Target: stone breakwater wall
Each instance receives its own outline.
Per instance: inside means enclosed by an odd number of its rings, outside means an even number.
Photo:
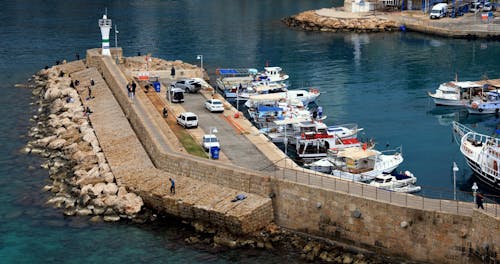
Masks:
[[[383,254],[395,255],[414,260],[446,263],[471,262],[475,260],[471,252],[478,256],[498,258],[500,250],[499,218],[474,210],[471,216],[431,211],[385,203],[336,191],[280,180],[268,174],[220,164],[215,164],[203,159],[161,150],[153,134],[142,123],[142,118],[131,110],[124,109],[137,134],[156,166],[173,173],[248,192],[271,197],[275,223],[282,227],[333,240],[347,241],[351,244],[371,249]],[[106,60],[95,62],[112,89],[117,90],[124,95],[115,95],[118,101],[127,100],[126,95],[119,83],[113,84],[113,73],[108,70],[106,64],[113,63]],[[311,254],[316,256],[322,252],[316,250]]]
[[[47,159],[41,166],[48,170],[52,184],[44,186],[44,190],[52,192],[54,196],[47,202],[58,208],[64,208],[64,215],[94,215],[96,221],[102,217],[106,221],[116,221],[122,218],[135,218],[141,210],[143,203],[142,199],[133,193],[127,191],[124,186],[118,185],[114,176],[111,171],[87,116],[84,115],[84,109],[79,95],[75,89],[70,86],[71,78],[67,75],[73,71],[86,69],[82,61],[77,61],[43,70],[33,77],[33,95],[37,97],[38,113],[31,118],[36,125],[30,129],[29,135],[31,139],[23,150],[26,153],[37,154]]]
[[[309,10],[296,15],[283,18],[282,21],[283,22],[290,27],[297,28],[309,31],[338,32],[374,32],[395,31],[398,27],[394,21],[392,21],[378,17],[341,18],[328,17],[319,15],[313,10]]]

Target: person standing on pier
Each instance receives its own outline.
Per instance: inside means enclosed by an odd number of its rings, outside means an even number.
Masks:
[[[126,87],[128,94],[128,96],[131,100],[132,96],[132,86],[130,82],[128,82]]]
[[[172,66],[171,71],[171,78],[174,79],[175,78],[175,74],[176,74],[174,66]]]
[[[170,184],[171,182],[170,192],[171,194],[175,194],[175,181],[171,178],[169,178]]]
[[[93,86],[95,85],[95,83],[93,79],[91,77],[90,81],[90,85]]]
[[[479,191],[476,195],[476,202],[478,210],[480,208],[484,210],[483,201],[484,197]]]
[[[132,96],[132,100],[134,99],[136,90],[136,83],[134,82],[132,82],[131,89]]]
[[[88,91],[88,96],[87,100],[89,100],[93,98],[92,95],[92,91],[91,86],[89,86],[87,87]]]

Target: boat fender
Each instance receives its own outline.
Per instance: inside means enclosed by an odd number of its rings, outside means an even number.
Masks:
[[[479,112],[483,112],[483,109],[481,108],[478,109]]]
[[[478,103],[474,102],[471,104],[471,108],[476,109],[478,108]]]

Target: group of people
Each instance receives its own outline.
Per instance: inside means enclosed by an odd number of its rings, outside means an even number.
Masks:
[[[127,88],[128,96],[131,100],[133,100],[135,96],[136,88],[137,87],[136,83],[131,81],[131,82],[128,83],[126,87]]]

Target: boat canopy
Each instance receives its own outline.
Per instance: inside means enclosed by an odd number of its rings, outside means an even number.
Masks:
[[[230,68],[226,68],[224,69],[216,69],[216,73],[217,75],[228,76],[247,76],[253,74],[255,74],[255,69],[251,69],[243,68],[245,69]]]
[[[279,93],[263,94],[253,95],[249,96],[249,100],[256,101],[277,101],[281,99],[285,99],[286,97],[286,93],[282,92],[284,93]]]
[[[353,148],[348,148],[340,150],[339,151],[337,155],[339,157],[343,157],[348,158],[353,160],[357,160],[364,159],[370,157],[375,156],[379,154],[379,152],[369,149],[367,149],[363,150],[363,148],[357,147],[351,147]]]
[[[274,121],[275,124],[279,126],[282,125],[294,124],[301,123],[307,121],[307,119],[302,117],[296,117],[298,118],[293,118],[282,120],[278,120]]]
[[[260,112],[281,112],[283,111],[282,108],[274,106],[271,106],[259,105],[257,109],[259,113]]]

